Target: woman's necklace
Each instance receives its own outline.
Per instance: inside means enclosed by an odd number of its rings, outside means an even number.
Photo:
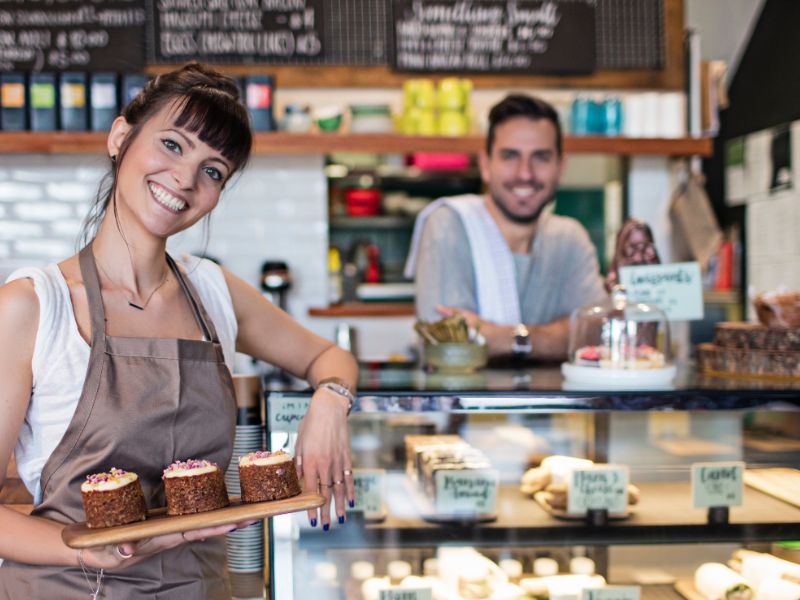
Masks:
[[[87,573],[87,569],[83,560],[82,554],[82,550],[79,550],[78,557],[83,574],[91,593],[91,600],[98,600],[101,589],[101,586],[104,573],[104,569],[97,570],[96,577],[95,586],[92,586]]]
[[[129,296],[127,299],[128,305],[133,308],[142,311],[146,308],[154,294],[166,283],[168,275],[168,270],[165,270],[162,278],[160,282],[151,292],[147,297],[145,301],[141,304],[134,302]],[[100,262],[96,261],[97,264],[107,279],[119,287],[124,288],[112,279],[105,270]]]

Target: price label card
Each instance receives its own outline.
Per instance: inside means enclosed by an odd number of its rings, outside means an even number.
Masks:
[[[353,472],[355,492],[355,507],[348,510],[367,513],[379,513],[383,512],[383,504],[385,473],[385,469],[354,469]]]
[[[628,503],[628,470],[626,466],[612,465],[598,465],[588,469],[576,469],[571,473],[568,497],[568,513],[577,514],[582,514],[590,510],[606,510],[610,513],[618,514],[626,512]]]
[[[394,588],[390,589],[379,590],[379,600],[432,600],[432,590],[429,588]]]
[[[271,395],[268,400],[269,427],[271,432],[275,432],[296,433],[300,422],[307,411],[311,398],[310,396],[287,396]]]
[[[730,462],[719,462],[693,463],[691,471],[693,504],[695,508],[719,507],[728,506],[741,506],[743,502],[743,490],[744,486],[743,475],[745,464],[739,460]]]
[[[435,486],[436,494],[435,509],[438,514],[448,515],[467,514],[481,514],[494,513],[496,509],[496,493],[498,481],[498,474],[496,470],[485,469],[483,470],[467,470],[439,471],[435,473]]]
[[[703,318],[703,301],[700,269],[698,262],[687,262],[661,265],[624,266],[619,269],[620,283],[626,287],[629,301],[654,304],[664,311],[670,320],[695,320]]]
[[[583,589],[581,600],[640,600],[641,590],[640,586],[607,586],[602,588],[588,589]]]

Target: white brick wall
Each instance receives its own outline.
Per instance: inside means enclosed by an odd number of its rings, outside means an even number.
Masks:
[[[227,189],[211,219],[210,236],[207,253],[220,259],[227,268],[250,283],[257,284],[262,262],[267,259],[286,260],[295,278],[289,297],[289,311],[308,326],[307,308],[325,304],[327,273],[327,189],[320,156],[296,157],[269,157],[255,156],[245,171]],[[41,265],[62,259],[74,253],[82,221],[104,173],[107,159],[99,155],[5,155],[0,173],[0,276],[3,280],[13,270],[23,265]],[[202,228],[199,224],[170,242],[170,251],[176,254],[202,252]],[[332,333],[322,331],[328,338]]]

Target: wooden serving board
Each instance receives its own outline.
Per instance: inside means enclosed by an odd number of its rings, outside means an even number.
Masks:
[[[297,496],[283,500],[255,503],[242,503],[239,496],[231,497],[231,504],[227,507],[207,512],[174,516],[167,515],[165,508],[150,510],[146,520],[121,526],[101,528],[90,528],[84,523],[70,524],[62,530],[62,538],[67,545],[77,549],[135,541],[160,535],[185,532],[203,528],[235,523],[248,520],[269,518],[277,515],[316,508],[324,504],[324,497],[316,493],[304,493]]]
[[[763,468],[761,469],[747,469],[744,473],[744,483],[749,486],[783,501],[800,508],[800,470],[788,468]]]

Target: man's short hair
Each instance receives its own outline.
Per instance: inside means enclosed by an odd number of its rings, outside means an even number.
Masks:
[[[489,124],[486,145],[487,154],[491,155],[492,149],[495,139],[495,127],[512,118],[523,117],[533,120],[543,119],[551,122],[556,129],[556,146],[559,157],[562,153],[562,131],[558,115],[552,105],[539,98],[522,94],[511,94],[492,107],[489,114]]]

